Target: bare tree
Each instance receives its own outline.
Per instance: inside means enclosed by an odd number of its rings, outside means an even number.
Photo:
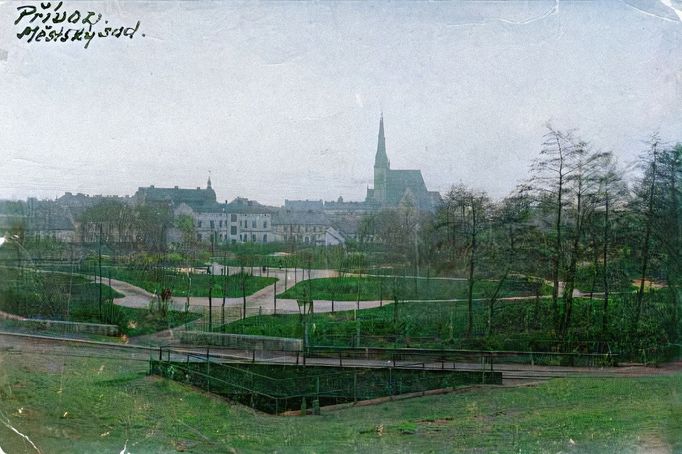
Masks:
[[[530,186],[538,199],[544,206],[548,207],[553,218],[553,227],[552,274],[553,287],[552,294],[552,307],[555,329],[560,330],[560,317],[558,304],[561,267],[564,261],[563,243],[564,225],[564,212],[566,204],[567,180],[575,169],[572,161],[574,144],[571,132],[562,132],[554,129],[548,123],[540,156],[532,165],[531,172]]]
[[[446,210],[447,224],[442,224],[444,228],[452,229],[452,245],[460,245],[459,255],[466,258],[467,294],[467,326],[466,335],[471,336],[473,329],[473,295],[480,250],[480,235],[489,226],[491,210],[490,201],[486,193],[471,190],[462,185],[452,187],[446,195],[443,210]]]
[[[644,174],[636,191],[636,196],[634,202],[634,209],[639,215],[644,228],[642,241],[640,281],[636,301],[636,305],[632,325],[632,331],[637,332],[641,315],[646,280],[651,258],[651,249],[652,233],[658,209],[657,204],[661,181],[659,177],[661,156],[661,140],[657,133],[653,133],[649,140],[647,149],[644,154],[642,162]]]

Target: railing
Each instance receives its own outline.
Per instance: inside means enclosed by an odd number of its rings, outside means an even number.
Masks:
[[[493,371],[492,361],[478,370],[453,371],[422,367],[423,370],[415,370],[416,364],[397,361],[393,364],[358,363],[352,367],[326,363],[325,358],[320,356],[310,356],[301,352],[257,351],[240,351],[206,348],[183,349],[160,347],[158,351],[158,359],[150,360],[150,373],[156,373],[178,381],[190,383],[268,412],[275,413],[304,407],[306,401],[315,400],[324,404],[331,404],[401,394],[407,392],[421,392],[473,383],[500,383],[501,375]],[[309,366],[318,366],[292,372],[292,367],[305,365],[307,357]],[[273,377],[257,372],[261,370],[285,376]],[[246,363],[251,363],[248,371]],[[263,356],[271,356],[269,360]]]
[[[440,364],[444,368],[446,364],[451,364],[454,369],[458,363],[489,365],[491,372],[493,363],[523,363],[533,365],[583,366],[590,367],[615,365],[618,355],[611,353],[551,352],[523,351],[499,351],[455,349],[433,349],[364,347],[311,346],[307,348],[306,357],[325,357],[338,359],[341,365],[344,359],[368,359],[389,361],[394,364],[414,362],[416,364]]]

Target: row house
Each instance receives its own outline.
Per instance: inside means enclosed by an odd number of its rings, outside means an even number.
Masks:
[[[272,209],[254,201],[239,197],[230,202],[222,204],[203,205],[199,211],[182,202],[174,211],[175,218],[184,215],[190,216],[193,220],[197,240],[216,244],[225,243],[266,243],[274,241],[272,221]],[[176,229],[170,242],[177,242],[181,240],[181,233]]]
[[[329,246],[343,244],[345,240],[342,234],[332,226],[328,217],[322,212],[310,210],[304,211],[292,210],[284,208],[277,211],[274,215],[273,219],[275,236],[277,241],[289,243],[296,243],[306,245]]]

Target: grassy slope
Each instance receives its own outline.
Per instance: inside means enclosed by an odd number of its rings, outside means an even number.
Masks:
[[[634,452],[638,446],[648,448],[656,444],[682,449],[682,375],[641,378],[555,380],[538,386],[509,389],[489,388],[325,413],[320,417],[276,417],[260,414],[192,390],[180,384],[145,376],[146,363],[66,357],[51,358],[30,354],[12,354],[0,352],[0,417],[30,437],[43,452],[119,452],[126,442],[130,452],[176,452],[177,446],[184,446],[188,452],[403,452],[446,451],[472,452]],[[0,423],[0,446],[7,452],[32,452],[24,441]]]

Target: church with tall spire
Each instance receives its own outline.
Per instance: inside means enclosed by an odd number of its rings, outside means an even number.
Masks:
[[[383,113],[380,118],[377,148],[375,156],[373,188],[368,188],[365,202],[374,206],[378,209],[387,208],[396,208],[402,206],[413,206],[420,211],[435,211],[441,199],[439,193],[435,191],[429,191],[426,186],[420,170],[395,170],[390,168],[390,163],[386,151],[386,142],[384,128]]]

